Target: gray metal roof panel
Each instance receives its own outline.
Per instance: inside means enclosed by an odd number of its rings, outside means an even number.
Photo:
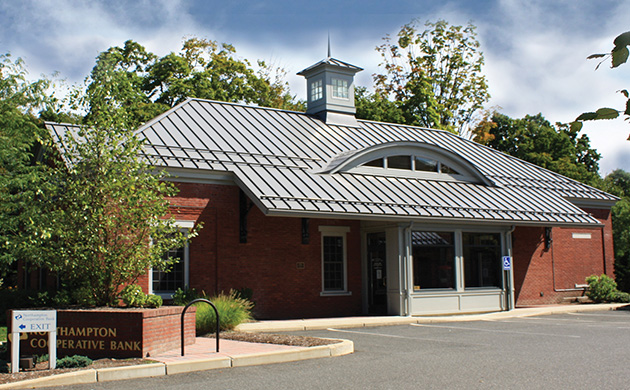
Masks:
[[[442,217],[449,219],[562,223],[597,223],[596,220],[563,198],[611,201],[617,199],[612,195],[444,131],[359,120],[360,128],[330,126],[307,114],[196,99],[190,99],[138,129],[139,133],[147,139],[146,155],[162,167],[188,167],[192,169],[209,169],[234,172],[239,180],[268,211],[337,213],[369,216]],[[495,186],[462,182],[441,181],[399,176],[381,176],[344,172],[328,175],[315,173],[346,153],[385,143],[414,142],[436,146],[463,157]],[[67,125],[47,124],[53,134],[68,131]]]

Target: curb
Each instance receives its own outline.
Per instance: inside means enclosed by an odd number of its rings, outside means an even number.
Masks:
[[[509,311],[439,316],[425,316],[403,317],[388,316],[378,317],[351,317],[293,320],[281,321],[267,321],[239,324],[235,330],[246,332],[283,332],[317,330],[322,330],[330,328],[354,328],[399,325],[448,322],[461,322],[504,319],[557,314],[596,311],[615,310],[629,304],[588,304],[530,307],[519,308]]]
[[[214,369],[281,363],[319,358],[340,356],[354,353],[354,345],[352,341],[341,339],[333,339],[342,341],[340,343],[311,347],[304,347],[296,350],[273,352],[257,353],[232,357],[223,357],[166,363],[159,363],[98,369],[90,369],[72,372],[0,385],[0,389],[20,389],[92,383],[110,381],[169,375],[197,371],[202,371]]]

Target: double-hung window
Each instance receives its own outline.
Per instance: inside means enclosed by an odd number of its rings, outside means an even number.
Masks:
[[[189,286],[189,249],[187,244],[179,248],[173,248],[163,255],[164,259],[169,258],[176,260],[170,266],[168,270],[152,269],[150,273],[150,284],[152,293],[163,297],[169,299],[178,288],[185,289]],[[177,221],[175,225],[179,226],[181,231],[185,234],[193,227],[194,223],[191,221]]]
[[[322,295],[349,294],[347,286],[347,253],[346,234],[350,231],[349,227],[324,226],[320,226],[319,229],[321,233],[322,269]]]

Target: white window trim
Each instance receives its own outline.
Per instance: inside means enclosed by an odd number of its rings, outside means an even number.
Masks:
[[[322,79],[320,78],[321,79],[316,79],[311,82],[309,86],[308,94],[310,102],[314,102],[323,99],[324,95],[324,84]],[[315,96],[314,95],[314,89],[317,89],[319,93]]]
[[[411,290],[414,295],[431,294],[443,292],[449,292],[462,293],[478,291],[493,291],[504,290],[506,282],[505,275],[502,275],[503,287],[465,287],[465,261],[463,251],[463,233],[495,233],[500,234],[500,250],[501,256],[505,256],[509,255],[506,240],[506,236],[509,232],[505,229],[497,229],[493,227],[479,227],[475,229],[463,228],[461,226],[451,225],[438,226],[421,224],[413,225],[413,231],[453,232],[455,243],[455,289],[429,289],[413,290],[413,280],[409,281]],[[410,265],[411,275],[413,275],[413,258]]]
[[[183,262],[184,260],[184,286],[187,288],[189,285],[189,267],[190,263],[189,246],[187,242],[184,247]],[[153,291],[153,271],[152,267],[149,271],[149,293],[152,294],[158,295],[164,299],[172,299],[174,292],[168,291]],[[187,232],[193,228],[195,224],[195,221],[175,221],[175,225],[183,231]]]
[[[347,264],[347,233],[350,232],[350,227],[344,226],[319,226],[318,230],[319,230],[321,237],[320,247],[321,249],[321,289],[320,296],[348,296],[352,295],[352,291],[348,291]],[[344,286],[343,290],[327,291],[324,288],[324,237],[341,237],[343,245],[343,258]]]
[[[343,100],[349,100],[350,90],[350,84],[347,79],[334,77],[331,80],[332,92],[332,96],[334,99]],[[337,95],[337,93],[339,90],[338,88],[345,91],[345,97]],[[340,82],[341,86],[337,86],[337,82]]]

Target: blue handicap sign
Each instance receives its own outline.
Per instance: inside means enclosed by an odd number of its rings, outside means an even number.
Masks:
[[[508,271],[511,270],[511,257],[509,256],[503,256],[502,259],[503,269],[504,271]]]

